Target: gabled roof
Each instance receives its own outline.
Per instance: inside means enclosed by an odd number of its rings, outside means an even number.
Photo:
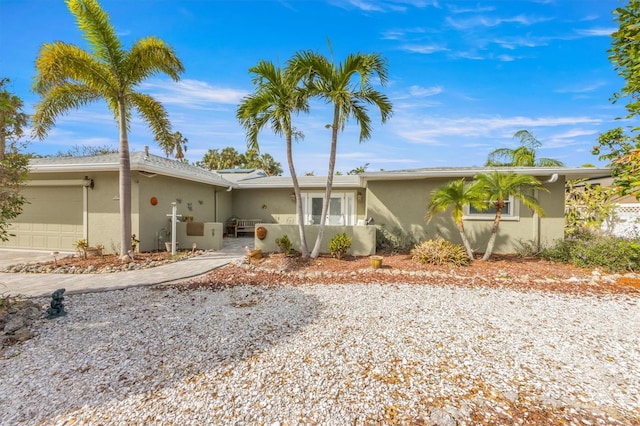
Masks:
[[[131,170],[154,174],[158,174],[204,183],[229,187],[237,187],[234,183],[223,178],[219,173],[170,159],[142,152],[131,152],[130,157],[130,164]],[[96,156],[78,157],[57,157],[35,158],[30,160],[30,173],[63,172],[117,171],[119,167],[119,154],[115,153]]]

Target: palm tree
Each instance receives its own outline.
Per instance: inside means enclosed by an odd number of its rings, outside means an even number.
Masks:
[[[172,152],[173,136],[167,112],[162,105],[150,96],[136,91],[137,86],[145,79],[157,73],[165,73],[176,82],[184,69],[174,51],[160,39],[153,37],[144,38],[134,43],[129,51],[125,50],[108,18],[96,0],[68,0],[67,4],[91,49],[90,53],[77,46],[58,41],[43,44],[36,62],[37,73],[34,83],[34,90],[41,95],[41,101],[36,105],[33,120],[35,134],[42,140],[54,125],[56,117],[94,101],[104,100],[118,122],[119,132],[119,193],[121,222],[120,255],[126,254],[131,247],[131,179],[128,134],[132,112],[136,110],[147,123],[163,150]]]
[[[331,144],[326,189],[322,208],[320,225],[316,241],[311,254],[312,259],[318,257],[320,250],[331,195],[337,149],[338,131],[343,131],[349,118],[353,117],[360,128],[359,142],[363,142],[371,137],[371,120],[367,112],[367,105],[374,105],[380,110],[382,124],[392,115],[392,104],[386,96],[372,87],[371,80],[376,74],[382,86],[387,84],[387,64],[380,54],[350,54],[343,63],[336,64],[322,55],[309,51],[304,51],[296,54],[290,61],[290,66],[304,79],[306,88],[310,96],[319,98],[329,104],[333,104],[333,120],[331,125],[326,126],[331,129]],[[360,82],[353,82],[357,74]]]
[[[484,255],[482,260],[488,260],[492,254],[503,209],[506,205],[506,200],[512,197],[518,200],[541,216],[545,213],[538,204],[538,200],[533,196],[527,193],[532,190],[543,190],[548,192],[548,189],[543,186],[542,183],[532,176],[518,174],[511,172],[506,173],[498,171],[494,171],[489,173],[477,175],[476,180],[478,185],[478,189],[485,194],[485,202],[495,209],[495,216],[491,231],[491,235]]]
[[[517,166],[528,167],[563,167],[564,165],[561,161],[548,158],[536,158],[536,150],[542,146],[542,143],[530,132],[526,130],[519,130],[514,134],[514,138],[520,138],[520,147],[515,149],[505,148],[499,148],[489,153],[486,166],[506,166],[513,167]]]
[[[479,186],[474,182],[465,182],[465,178],[449,182],[431,192],[431,200],[428,209],[428,223],[436,213],[445,211],[450,207],[453,220],[456,225],[461,237],[464,246],[470,261],[474,261],[474,254],[464,229],[463,219],[464,205],[470,205],[479,210],[486,208],[485,195],[479,190]]]
[[[292,140],[302,138],[302,134],[294,129],[292,122],[292,115],[301,112],[308,112],[309,108],[305,91],[299,87],[299,77],[288,67],[283,70],[268,61],[263,60],[249,70],[254,75],[253,82],[256,87],[256,91],[242,99],[236,115],[242,125],[247,131],[247,141],[249,149],[259,150],[258,141],[258,134],[266,125],[270,125],[272,131],[277,135],[285,135],[288,165],[293,184],[296,201],[296,207],[302,258],[308,258],[309,254],[304,229],[304,219],[300,189],[293,161],[292,146]]]

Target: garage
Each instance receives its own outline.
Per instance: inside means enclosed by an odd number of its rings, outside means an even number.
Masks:
[[[71,251],[75,249],[75,242],[83,237],[83,186],[76,181],[67,183],[63,185],[56,185],[56,182],[49,181],[40,185],[36,183],[24,187],[22,191],[28,202],[23,207],[23,212],[16,220],[10,230],[10,234],[16,234],[6,242],[1,242],[0,246],[8,248],[56,250]]]

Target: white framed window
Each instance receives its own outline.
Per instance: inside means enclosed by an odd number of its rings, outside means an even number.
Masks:
[[[495,209],[492,207],[483,211],[478,210],[469,205],[465,205],[463,209],[463,220],[494,220],[495,216]],[[502,210],[501,220],[509,221],[510,220],[519,220],[519,204],[512,195],[508,200],[505,200],[505,205]]]
[[[351,192],[338,192],[332,191],[329,207],[325,224],[328,225],[355,225],[356,218],[355,203],[355,193]],[[320,224],[321,218],[322,208],[325,192],[304,192],[300,194],[302,198],[303,213],[305,220],[305,224]]]

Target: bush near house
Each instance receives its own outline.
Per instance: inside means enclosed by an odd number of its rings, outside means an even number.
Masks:
[[[286,234],[279,238],[276,238],[275,243],[283,253],[287,255],[292,254],[293,250],[292,249],[292,243],[287,235]]]
[[[412,248],[417,244],[417,241],[411,236],[397,227],[391,231],[385,228],[383,224],[376,226],[376,252],[403,253],[409,253]]]
[[[348,237],[345,232],[335,235],[331,240],[329,244],[329,250],[332,256],[340,260],[347,252],[351,246],[352,242],[352,238]]]
[[[579,232],[559,242],[553,247],[544,249],[541,254],[543,258],[576,265],[582,267],[600,267],[612,272],[640,271],[640,241],[611,236],[601,236],[591,232]]]
[[[410,253],[414,262],[423,264],[440,265],[447,265],[460,266],[467,265],[470,261],[463,246],[455,244],[443,239],[439,238],[434,240],[429,240],[415,246]]]

